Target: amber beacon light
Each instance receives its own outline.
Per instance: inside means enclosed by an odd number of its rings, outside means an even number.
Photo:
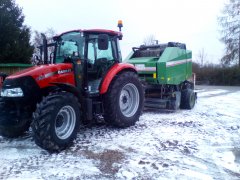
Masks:
[[[118,20],[118,26],[120,32],[121,30],[121,29],[123,26],[122,20]]]

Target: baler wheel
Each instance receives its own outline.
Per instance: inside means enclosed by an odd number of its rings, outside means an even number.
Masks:
[[[115,77],[110,86],[107,93],[104,96],[104,117],[106,122],[111,125],[122,128],[131,126],[135,124],[139,119],[143,106],[144,96],[143,88],[142,85],[138,79],[136,73],[132,72],[123,72]]]
[[[35,143],[42,148],[47,150],[51,152],[58,152],[66,148],[71,145],[76,136],[79,129],[80,123],[80,105],[77,99],[73,94],[65,92],[58,92],[49,95],[43,98],[42,102],[38,105],[33,117],[33,121],[31,127],[32,127]]]
[[[192,109],[195,105],[196,100],[196,96],[193,90],[191,89],[184,89],[181,93],[181,101],[180,108],[183,109]]]

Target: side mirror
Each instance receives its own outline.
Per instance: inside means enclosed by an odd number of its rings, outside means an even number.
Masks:
[[[99,34],[98,39],[98,49],[101,50],[107,50],[108,48],[108,44],[109,36],[106,34]]]

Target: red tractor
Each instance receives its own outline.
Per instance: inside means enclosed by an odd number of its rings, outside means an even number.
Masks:
[[[134,66],[130,64],[122,63],[121,50],[120,52],[119,42],[122,38],[122,33],[116,31],[96,29],[88,30],[75,30],[63,33],[54,37],[55,43],[50,44],[44,43],[44,64],[32,67],[9,76],[4,80],[1,92],[0,103],[0,135],[6,137],[16,137],[21,135],[31,127],[36,144],[42,148],[52,152],[56,151],[60,151],[71,145],[78,132],[80,125],[93,122],[93,120],[100,120],[104,119],[107,124],[122,128],[133,125],[138,121],[142,110],[144,98],[144,90],[138,78],[137,72]],[[47,51],[47,46],[55,46],[51,62],[48,62]]]

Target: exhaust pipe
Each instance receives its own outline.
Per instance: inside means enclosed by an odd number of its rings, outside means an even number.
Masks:
[[[47,40],[45,34],[41,33],[41,35],[43,39],[43,44],[42,46],[43,50],[44,58],[43,61],[44,59],[44,64],[48,64],[48,55]]]

